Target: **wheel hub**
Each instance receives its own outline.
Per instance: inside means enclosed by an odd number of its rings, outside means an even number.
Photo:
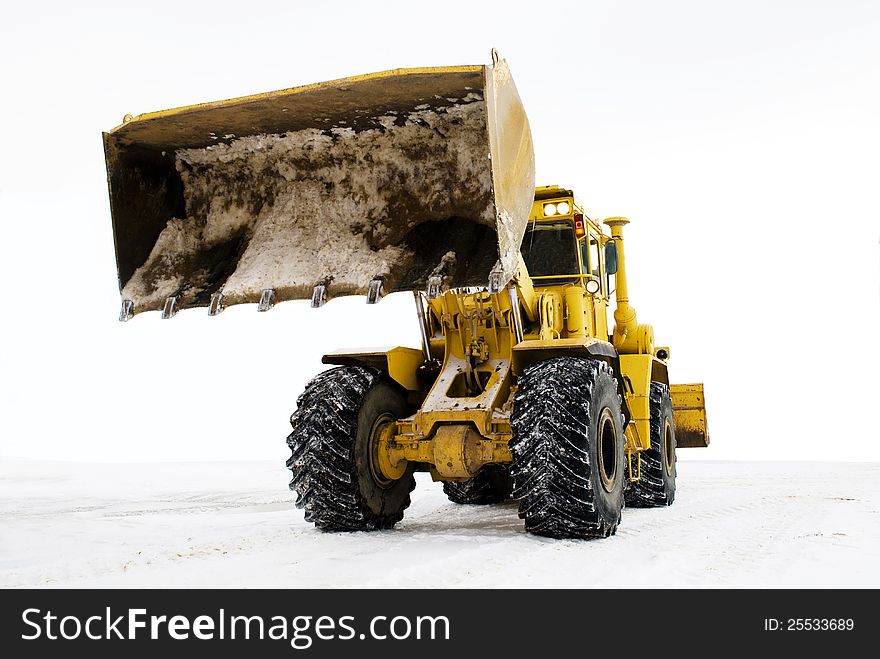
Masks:
[[[667,419],[664,426],[664,456],[667,472],[671,474],[674,468],[675,460],[675,441],[673,429],[668,419]]]
[[[395,463],[390,460],[388,443],[393,436],[395,427],[395,419],[390,413],[383,413],[373,422],[370,437],[369,464],[371,475],[376,484],[383,488],[387,488],[404,475],[407,467],[405,459]]]
[[[605,407],[600,416],[597,431],[597,458],[600,480],[604,489],[610,493],[613,489],[618,475],[618,466],[617,435],[610,409]]]

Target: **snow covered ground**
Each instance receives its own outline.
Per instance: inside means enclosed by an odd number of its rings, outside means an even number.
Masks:
[[[880,464],[815,463],[680,462],[677,503],[669,509],[626,510],[617,536],[601,541],[559,541],[525,535],[514,504],[485,507],[461,507],[447,502],[440,487],[422,474],[405,519],[393,532],[334,534],[316,531],[293,507],[293,495],[286,488],[289,472],[273,463],[82,464],[3,459],[0,463],[0,585],[7,587],[543,587],[880,587]]]

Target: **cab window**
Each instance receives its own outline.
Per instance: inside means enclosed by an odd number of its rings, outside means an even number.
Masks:
[[[585,274],[591,275],[603,283],[602,271],[602,264],[600,256],[600,242],[597,235],[590,231],[585,238],[585,245],[588,258],[588,266],[585,266]],[[603,284],[603,293],[606,291]]]
[[[536,279],[535,285],[553,285],[578,281],[578,245],[572,222],[567,220],[559,221],[530,222],[522,243],[522,254],[530,275]]]

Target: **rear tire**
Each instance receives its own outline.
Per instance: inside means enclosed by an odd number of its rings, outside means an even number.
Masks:
[[[631,484],[626,493],[626,505],[639,508],[671,506],[675,498],[676,480],[676,446],[672,404],[668,386],[657,382],[652,382],[650,392],[650,424],[651,448],[640,453],[640,480]]]
[[[404,397],[396,387],[383,380],[379,372],[360,367],[342,367],[326,371],[311,380],[297,402],[297,409],[291,416],[292,431],[286,441],[293,454],[286,462],[293,475],[289,488],[297,493],[296,507],[305,510],[305,518],[321,529],[339,531],[364,531],[390,528],[403,517],[403,510],[410,505],[410,493],[415,487],[412,464],[400,479],[390,481],[383,478],[376,466],[375,449],[378,432],[383,425],[406,416],[408,411]]]
[[[484,467],[472,478],[466,481],[460,482],[447,481],[443,483],[443,490],[451,502],[459,504],[484,505],[502,502],[510,498],[513,484],[507,468],[502,466],[494,465],[489,465]]]
[[[513,496],[519,500],[519,516],[525,520],[525,527],[528,532],[556,538],[585,538],[606,537],[616,532],[624,502],[623,490],[626,478],[621,403],[616,380],[610,367],[603,362],[561,356],[526,368],[519,380],[511,419],[512,435],[510,446],[513,459],[510,469],[514,485]]]

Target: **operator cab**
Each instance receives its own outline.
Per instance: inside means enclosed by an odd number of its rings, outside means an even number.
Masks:
[[[560,188],[556,185],[536,188],[535,200],[521,247],[521,252],[528,271],[536,286],[549,286],[585,282],[592,280],[600,284],[602,267],[599,252],[601,237],[590,224],[583,210],[575,202],[572,191]]]

